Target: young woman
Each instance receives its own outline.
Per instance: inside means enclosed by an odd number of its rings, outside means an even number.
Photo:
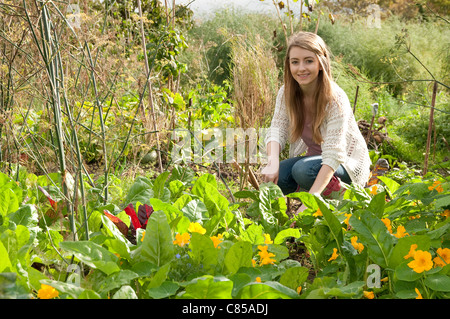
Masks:
[[[265,140],[267,146],[268,164],[261,172],[264,181],[277,183],[285,195],[300,190],[320,194],[326,189],[338,185],[340,180],[348,184],[355,183],[364,186],[369,178],[371,163],[366,143],[356,123],[347,95],[332,79],[330,60],[330,54],[325,43],[318,35],[308,32],[299,32],[290,38],[285,61],[284,84],[279,90],[271,126]],[[289,158],[280,162],[279,157],[288,140],[290,144]],[[297,212],[307,208],[303,204]]]

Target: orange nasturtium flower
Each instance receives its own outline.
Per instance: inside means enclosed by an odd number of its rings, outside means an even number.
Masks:
[[[254,281],[261,283],[261,277],[256,277],[256,280]]]
[[[416,299],[423,299],[423,298],[419,290],[417,289],[419,288],[415,288],[415,293],[416,291],[417,295]]]
[[[218,236],[212,236],[210,237],[213,242],[215,248],[220,248],[218,249],[222,248],[217,246],[222,242],[223,238],[223,235],[221,234],[216,235]]]
[[[41,284],[41,288],[38,291],[37,297],[40,299],[52,299],[58,297],[59,293],[56,289],[51,286],[43,284]]]
[[[407,255],[404,256],[404,259],[414,258],[415,253],[418,246],[417,244],[412,244],[409,251]]]
[[[441,216],[448,218],[450,215],[450,209],[446,209],[442,214],[441,212]]]
[[[265,238],[264,244],[273,244],[273,241],[271,239],[270,234],[264,234],[264,238]]]
[[[275,257],[275,254],[271,253],[268,252],[268,246],[266,246],[258,245],[258,249],[261,251],[258,253],[261,259],[260,262],[261,267],[263,265],[272,264],[277,261],[271,257]]]
[[[437,250],[437,254],[438,256],[433,259],[434,262],[436,266],[440,266],[443,267],[448,264],[450,263],[450,249],[446,248],[442,249],[443,248],[438,248]]]
[[[357,236],[353,236],[351,239],[351,243],[353,247],[357,250],[360,254],[364,248],[364,245],[361,243],[359,243],[357,242],[358,238]]]
[[[374,299],[375,296],[373,291],[369,292],[370,291],[363,291],[364,296],[369,299]]]
[[[349,225],[349,218],[353,215],[349,213],[348,214],[346,213],[343,214],[347,217],[346,218],[344,221],[345,224],[348,225]]]
[[[408,263],[408,266],[413,269],[416,273],[422,273],[423,271],[427,271],[431,269],[433,267],[433,263],[431,254],[427,251],[417,250],[414,255],[414,260]]]
[[[186,232],[182,234],[177,233],[173,242],[173,244],[178,245],[181,247],[182,247],[185,245],[189,244],[190,238],[190,237],[189,233]]]
[[[385,225],[390,233],[392,234],[392,228],[390,219],[386,218],[384,218],[380,220],[385,224]]]
[[[377,185],[373,185],[370,191],[370,194],[374,195],[378,194],[377,193],[378,186]]]
[[[323,215],[321,211],[319,207],[317,210],[313,215],[315,217],[323,216]]]
[[[393,235],[396,237],[399,238],[405,237],[403,236],[410,235],[405,231],[405,227],[401,225],[397,227],[397,233]]]
[[[188,231],[192,233],[196,232],[202,234],[202,235],[206,233],[206,229],[202,227],[203,226],[196,222],[191,222],[188,228]]]
[[[340,255],[338,254],[337,253],[337,249],[335,248],[333,248],[333,252],[332,255],[328,261],[331,261],[337,259],[337,257]]]
[[[433,185],[428,187],[429,190],[431,191],[435,189],[438,193],[440,193],[444,191],[440,181],[436,180],[437,181],[434,181]]]

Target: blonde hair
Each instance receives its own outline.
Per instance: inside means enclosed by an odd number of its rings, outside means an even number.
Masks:
[[[315,107],[312,116],[313,125],[312,126],[314,143],[321,144],[323,141],[319,128],[324,118],[327,104],[332,101],[333,97],[331,66],[330,53],[325,43],[321,37],[311,32],[298,32],[290,37],[287,51],[285,59],[284,82],[285,88],[285,101],[290,117],[290,122],[291,142],[296,141],[302,134],[304,125],[305,111],[303,103],[303,94],[299,85],[293,77],[290,71],[290,51],[292,47],[298,47],[313,52],[317,57],[321,67],[318,76],[317,86],[314,98]]]

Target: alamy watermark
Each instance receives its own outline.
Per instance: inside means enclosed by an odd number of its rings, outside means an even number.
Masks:
[[[369,4],[367,8],[368,15],[367,20],[367,26],[370,28],[381,28],[381,17],[380,12],[381,14],[380,6],[376,4]]]
[[[66,9],[66,19],[69,25],[73,28],[80,28],[81,24],[81,13],[80,8],[78,4],[69,4]]]
[[[187,163],[231,163],[236,162],[240,164],[248,162],[250,164],[267,164],[267,157],[265,141],[268,131],[272,132],[272,137],[278,130],[267,128],[221,128],[202,129],[201,120],[194,120],[193,131],[181,128],[174,129],[172,135],[172,141],[174,144],[172,151],[172,160],[176,163],[184,162]]]

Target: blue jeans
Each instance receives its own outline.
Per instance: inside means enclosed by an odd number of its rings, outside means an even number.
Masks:
[[[303,156],[287,159],[280,162],[278,185],[285,195],[297,191],[298,187],[300,187],[301,191],[309,191],[315,180],[322,165],[322,157],[319,155],[315,156]],[[341,164],[333,174],[345,183],[350,184],[351,180],[347,172]]]

